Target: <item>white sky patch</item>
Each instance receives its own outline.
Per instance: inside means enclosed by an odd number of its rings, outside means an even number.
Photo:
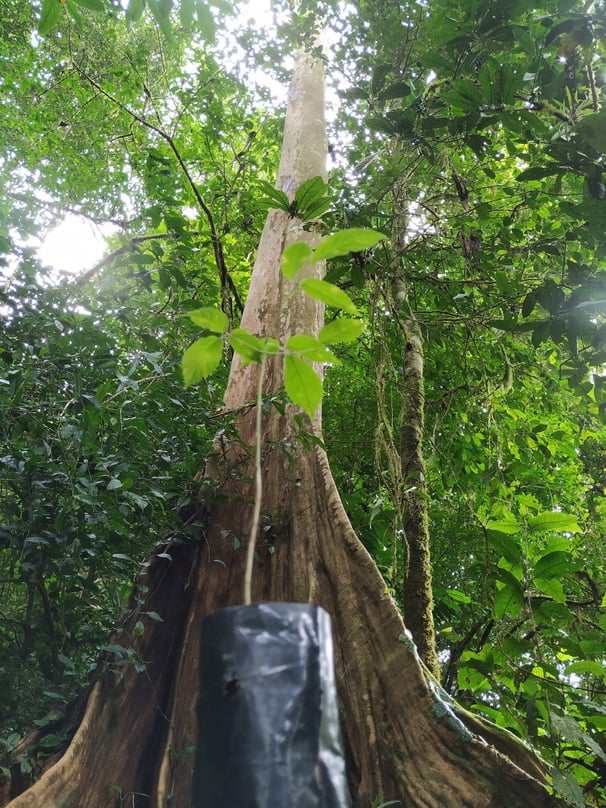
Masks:
[[[90,268],[101,259],[107,248],[105,237],[109,235],[117,229],[111,225],[104,225],[98,226],[83,217],[69,213],[61,223],[48,231],[37,252],[39,258],[42,263],[61,273],[77,274],[85,271]]]

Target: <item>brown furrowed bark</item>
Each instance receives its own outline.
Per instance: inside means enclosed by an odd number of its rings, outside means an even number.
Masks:
[[[544,786],[544,767],[525,746],[474,719],[459,715],[423,668],[377,568],[351,528],[337,492],[324,452],[317,446],[306,449],[291,407],[283,414],[274,409],[264,415],[262,427],[263,517],[253,583],[253,599],[311,602],[324,606],[333,618],[337,677],[350,785],[356,806],[369,806],[377,797],[399,800],[403,806],[469,808],[496,806],[542,808],[553,804]],[[199,543],[171,544],[146,567],[131,602],[133,612],[113,642],[132,647],[147,666],[141,674],[127,664],[118,676],[106,662],[91,690],[83,719],[65,755],[31,788],[9,804],[14,808],[109,808],[113,806],[189,806],[191,802],[192,762],[197,733],[195,707],[198,684],[199,626],[206,613],[241,602],[246,542],[253,504],[251,448],[255,440],[255,396],[259,366],[242,366],[235,358],[225,401],[235,418],[240,440],[218,448],[209,467],[217,484],[206,514],[206,527]],[[285,244],[300,237],[302,224],[280,212],[271,212],[262,240],[243,322],[252,332],[284,338],[299,331],[313,335],[322,321],[322,306],[304,296],[280,274],[279,257]],[[293,192],[306,178],[324,173],[325,145],[321,64],[316,59],[302,54],[297,62],[286,126],[284,155],[279,184]],[[281,360],[273,359],[266,364],[265,396],[282,387]],[[147,619],[145,633],[139,637],[130,630],[143,613],[157,610],[164,622]],[[319,436],[319,415],[308,431]]]

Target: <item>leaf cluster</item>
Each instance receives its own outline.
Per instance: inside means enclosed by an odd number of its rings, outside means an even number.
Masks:
[[[355,317],[359,312],[346,292],[330,282],[314,278],[303,278],[300,283],[300,289],[309,296],[327,305],[346,312],[354,317],[339,317],[323,327],[317,336],[302,334],[289,336],[282,347],[275,337],[260,338],[243,328],[235,328],[228,332],[229,321],[223,312],[210,308],[197,309],[188,314],[195,324],[212,332],[191,345],[183,356],[182,367],[186,387],[198,383],[212,374],[220,364],[223,353],[223,337],[241,358],[243,364],[264,362],[266,358],[279,354],[285,356],[285,390],[291,401],[299,406],[309,417],[313,417],[321,401],[323,393],[322,379],[308,363],[338,364],[339,360],[327,347],[332,344],[353,341],[363,332],[364,323]],[[294,280],[308,263],[315,263],[370,248],[385,237],[381,234],[368,230],[350,229],[325,237],[313,251],[306,242],[296,242],[285,249],[281,261],[282,271],[287,279]]]

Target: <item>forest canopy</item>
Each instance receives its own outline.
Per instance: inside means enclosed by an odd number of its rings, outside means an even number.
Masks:
[[[236,339],[219,339],[239,328],[263,224],[270,209],[319,222],[319,237],[362,230],[383,235],[327,256],[327,327],[349,316],[361,326],[333,326],[331,346],[306,355],[324,365],[321,439],[304,416],[277,448],[286,459],[323,444],[348,518],[382,574],[384,586],[402,610],[424,660],[458,704],[524,740],[549,761],[553,790],[575,807],[606,802],[606,442],[606,111],[606,11],[601,3],[466,0],[459,2],[274,3],[260,19],[253,3],[149,0],[47,0],[26,5],[6,0],[1,5],[0,208],[0,778],[33,777],[67,740],[56,719],[108,656],[115,670],[147,668],[132,646],[106,639],[123,615],[134,576],[167,541],[200,542],[201,471],[218,438],[238,441],[233,415],[221,407]],[[285,88],[295,50],[315,51],[325,66],[330,99],[328,180],[295,207],[274,189],[284,122]],[[37,244],[70,213],[108,234],[104,258],[73,276],[61,276],[40,261]],[[207,372],[181,364],[192,344],[213,334],[216,370]],[[265,398],[263,408],[285,410],[289,396],[315,410],[304,379]],[[261,514],[261,551],[273,554],[281,532],[268,514]],[[141,635],[164,616],[142,605],[134,630]],[[431,575],[419,560],[421,580],[414,577],[417,546],[431,556]],[[19,739],[34,726],[40,731],[37,746],[22,750]],[[233,552],[241,551],[244,538],[228,536]],[[324,46],[314,40],[318,25],[326,30]]]

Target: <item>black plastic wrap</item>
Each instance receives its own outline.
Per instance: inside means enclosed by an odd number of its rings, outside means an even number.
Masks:
[[[322,608],[307,604],[285,603],[258,603],[221,610],[204,619],[201,640],[201,683],[198,707],[198,738],[194,784],[194,808],[348,808],[349,801],[341,743],[334,673],[332,635],[329,615]]]

